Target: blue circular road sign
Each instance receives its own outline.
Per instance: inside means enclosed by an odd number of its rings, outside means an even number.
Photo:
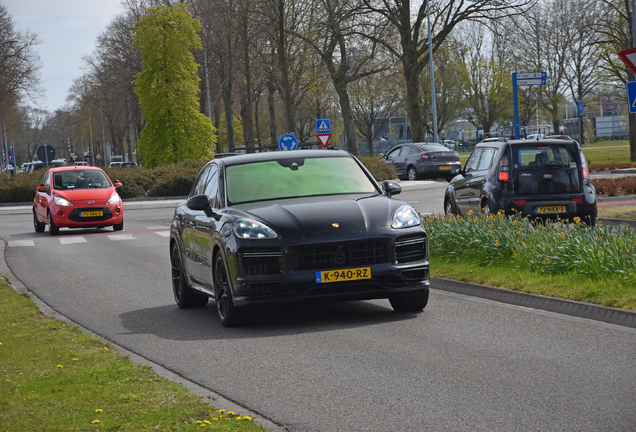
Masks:
[[[55,149],[50,145],[46,144],[38,147],[36,154],[39,160],[43,162],[47,162],[47,163],[55,159],[56,154]]]
[[[278,144],[279,149],[283,151],[288,150],[296,150],[298,147],[298,140],[293,133],[287,133],[282,135],[279,139]]]

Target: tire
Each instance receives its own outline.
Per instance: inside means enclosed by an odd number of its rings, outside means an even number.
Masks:
[[[415,168],[411,166],[407,168],[407,176],[409,181],[416,181],[418,178],[417,172]]]
[[[198,308],[206,306],[209,300],[207,296],[201,295],[193,292],[187,284],[181,258],[177,244],[174,242],[171,252],[171,262],[172,282],[173,294],[175,302],[180,308]]]
[[[214,279],[217,314],[222,325],[226,327],[233,327],[241,325],[242,321],[242,310],[234,306],[231,290],[229,286],[227,275],[224,262],[221,253],[218,253],[215,259],[214,272]]]
[[[52,218],[52,216],[50,212],[49,215],[49,233],[51,236],[59,234],[59,229],[55,224]]]
[[[45,224],[41,223],[38,219],[35,210],[33,212],[33,217],[34,229],[36,233],[40,233],[44,232],[45,228]]]
[[[113,230],[115,231],[119,231],[123,230],[124,223],[122,219],[122,222],[118,224],[113,225]]]
[[[448,217],[449,217],[452,215],[456,214],[456,213],[453,208],[451,200],[448,198],[447,198],[444,203],[445,216]]]
[[[412,293],[399,295],[388,298],[391,305],[396,312],[415,312],[422,311],[427,305],[429,297],[429,290],[423,290]]]

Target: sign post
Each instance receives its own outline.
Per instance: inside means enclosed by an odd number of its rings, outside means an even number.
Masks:
[[[521,73],[513,73],[512,75],[514,116],[514,121],[515,139],[520,139],[520,133],[518,101],[518,86],[524,86],[545,85],[547,82],[547,72],[523,72]]]
[[[316,119],[316,136],[324,148],[327,148],[327,146],[331,137],[330,119]]]

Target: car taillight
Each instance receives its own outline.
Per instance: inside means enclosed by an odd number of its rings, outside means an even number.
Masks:
[[[506,154],[501,160],[500,162],[498,179],[501,181],[507,182],[509,180],[508,163],[508,158]]]
[[[580,155],[582,170],[583,179],[587,179],[588,177],[588,173],[587,164],[585,160],[584,156],[582,152],[579,152]]]
[[[578,204],[581,204],[583,202],[584,198],[580,197],[576,197],[578,198],[573,198],[573,201]]]
[[[518,206],[521,206],[525,204],[526,202],[526,200],[513,200],[513,203]]]
[[[422,157],[424,159],[433,159],[434,157],[434,155],[430,154],[432,155],[423,154]]]

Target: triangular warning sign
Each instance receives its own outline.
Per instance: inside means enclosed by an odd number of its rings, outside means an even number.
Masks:
[[[620,56],[629,68],[636,73],[636,48],[631,49],[626,50],[619,52]]]
[[[318,134],[316,135],[319,140],[324,148],[326,148],[331,137],[331,134]]]

